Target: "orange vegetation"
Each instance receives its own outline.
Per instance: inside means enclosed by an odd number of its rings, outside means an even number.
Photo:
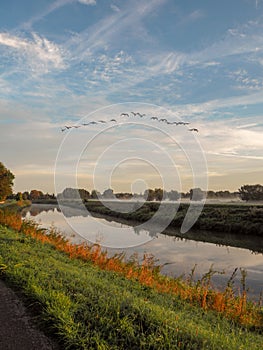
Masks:
[[[184,281],[180,278],[176,279],[164,276],[160,272],[160,266],[155,266],[153,256],[145,255],[141,265],[136,259],[124,262],[124,254],[117,254],[111,257],[103,250],[99,244],[89,245],[85,243],[81,244],[72,244],[53,228],[49,231],[39,228],[38,224],[32,221],[23,221],[20,215],[13,213],[7,213],[0,209],[0,223],[30,236],[43,243],[51,244],[58,250],[67,253],[71,259],[81,259],[84,261],[90,261],[101,269],[106,270],[113,271],[129,279],[135,280],[142,284],[150,287],[162,293],[171,293],[188,302],[194,305],[199,305],[206,310],[214,310],[222,314],[226,317],[245,326],[260,328],[263,323],[263,314],[261,308],[254,303],[247,301],[245,288],[240,296],[235,296],[230,285],[222,292],[215,290],[210,287],[210,278],[202,279],[199,283],[195,283]]]

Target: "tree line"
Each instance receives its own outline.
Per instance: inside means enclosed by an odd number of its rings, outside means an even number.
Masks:
[[[236,198],[238,197],[245,201],[263,201],[263,186],[259,184],[254,185],[244,185],[239,188],[237,192],[223,191],[204,191],[199,188],[194,188],[185,193],[176,191],[176,190],[167,191],[161,188],[149,189],[145,190],[144,193],[136,194],[125,192],[115,193],[111,188],[107,189],[102,193],[94,189],[90,192],[85,189],[81,189],[67,188],[63,190],[63,192],[57,195],[58,199],[62,198],[67,199],[81,198],[82,200],[95,199],[132,199],[130,198],[137,199],[142,198],[148,201],[156,201],[167,200],[176,201],[182,198],[189,198],[190,200],[197,201],[201,200],[205,198],[211,199],[224,198]],[[13,182],[16,176],[0,162],[0,202],[7,199],[26,200],[36,201],[39,200],[56,199],[55,194],[43,193],[42,191],[34,189],[30,191],[13,193]]]
[[[107,189],[102,193],[96,190],[88,191],[84,189],[79,189],[67,188],[60,194],[57,195],[58,199],[74,199],[81,198],[82,200],[97,199],[118,199],[122,200],[135,199],[143,199],[147,201],[160,201],[165,200],[176,201],[182,198],[186,198],[192,201],[199,201],[205,198],[212,199],[235,199],[240,198],[245,201],[254,200],[258,201],[263,200],[263,186],[258,184],[254,185],[243,185],[237,192],[223,191],[204,191],[199,188],[193,188],[187,193],[175,191],[177,190],[166,191],[160,188],[150,189],[145,190],[144,193],[137,194],[127,193],[129,192],[114,193],[113,189]]]

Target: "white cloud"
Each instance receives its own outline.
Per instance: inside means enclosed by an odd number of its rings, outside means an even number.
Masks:
[[[96,5],[96,0],[78,0],[79,3],[86,5]]]
[[[14,50],[9,54],[16,54],[21,57],[26,58],[28,66],[37,74],[46,73],[52,69],[61,69],[65,68],[65,63],[63,57],[63,50],[59,46],[45,38],[40,36],[35,33],[32,33],[32,39],[27,39],[12,35],[8,33],[0,33],[0,45],[8,47],[10,50]]]
[[[114,4],[111,4],[110,6],[112,10],[116,12],[120,12],[120,8]]]

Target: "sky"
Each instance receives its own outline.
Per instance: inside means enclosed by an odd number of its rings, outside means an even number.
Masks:
[[[102,190],[110,187],[117,191],[139,192],[148,187],[161,187],[186,191],[194,186],[206,189],[235,191],[244,184],[263,183],[263,107],[263,0],[186,1],[172,0],[23,0],[2,0],[0,18],[0,159],[15,175],[14,191],[25,191],[35,188],[49,193],[57,192],[68,186]],[[171,125],[151,119],[154,115],[172,122],[185,121],[187,125]],[[131,110],[145,115],[132,117]],[[80,127],[64,130],[65,125]],[[81,125],[96,120],[96,125]],[[128,112],[129,118],[120,115]],[[188,130],[195,127],[199,132]]]

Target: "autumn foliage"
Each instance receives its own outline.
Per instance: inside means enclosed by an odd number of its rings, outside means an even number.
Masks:
[[[129,261],[125,261],[125,253],[110,256],[99,244],[89,245],[85,243],[79,244],[73,244],[66,240],[53,226],[50,230],[42,229],[34,221],[22,220],[20,214],[0,210],[0,224],[5,225],[29,236],[45,244],[52,244],[56,249],[65,253],[72,259],[80,259],[84,261],[90,262],[104,270],[113,271],[127,278],[138,282],[162,293],[167,293],[175,295],[181,299],[194,305],[198,305],[206,310],[214,310],[242,325],[257,328],[261,328],[263,323],[263,314],[261,308],[257,305],[247,300],[246,289],[245,287],[238,297],[234,293],[231,284],[232,275],[226,288],[223,292],[215,290],[211,288],[210,281],[213,271],[209,271],[202,279],[197,282],[193,282],[192,279],[185,281],[180,278],[176,279],[165,276],[160,273],[160,266],[155,265],[154,256],[145,254],[142,263],[139,263],[135,255]],[[245,272],[243,271],[244,282],[245,284]]]

